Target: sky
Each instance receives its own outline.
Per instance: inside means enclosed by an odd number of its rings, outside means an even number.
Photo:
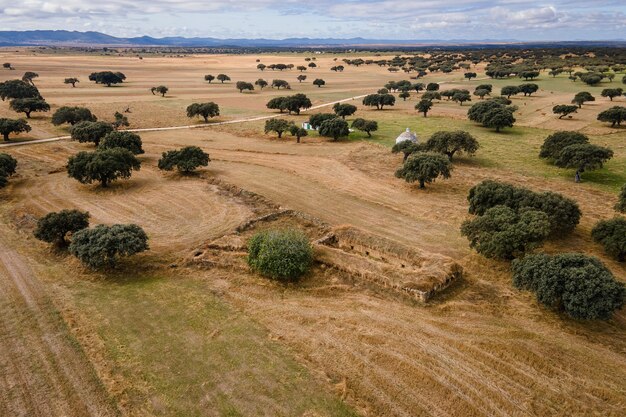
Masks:
[[[417,40],[429,39],[450,40],[456,39],[475,40],[485,39],[534,41],[543,40],[595,40],[626,39],[626,0],[556,0],[549,2],[526,0],[319,0],[312,1],[280,0],[104,0],[0,0],[0,30],[62,29],[84,31],[97,31],[116,36],[126,37],[147,35],[157,37],[171,36],[231,38],[259,38],[280,39],[293,37],[332,38],[362,37],[372,39]]]

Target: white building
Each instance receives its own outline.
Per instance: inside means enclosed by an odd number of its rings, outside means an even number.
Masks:
[[[406,131],[399,135],[396,140],[396,144],[400,143],[401,142],[409,140],[413,142],[413,143],[417,143],[420,141],[415,133],[411,132],[409,128],[407,128]]]

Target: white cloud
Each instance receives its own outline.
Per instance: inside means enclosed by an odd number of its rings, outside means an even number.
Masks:
[[[623,37],[626,30],[626,2],[622,0],[553,0],[549,3],[514,0],[319,0],[312,2],[293,0],[215,0],[211,1],[189,0],[110,0],[103,2],[80,0],[0,0],[0,19],[3,29],[51,29],[100,30],[114,35],[129,36],[143,34],[156,36],[171,35],[235,37],[342,36],[357,36],[383,38],[485,38],[559,39],[582,38],[612,38]]]

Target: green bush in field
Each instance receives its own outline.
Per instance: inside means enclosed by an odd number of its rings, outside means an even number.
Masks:
[[[252,269],[267,277],[284,282],[295,281],[307,272],[310,268],[313,258],[312,248],[306,235],[296,230],[270,230],[257,233],[248,241],[248,263]]]
[[[569,316],[576,319],[609,319],[614,311],[619,309],[623,306],[626,289],[623,283],[615,279],[613,275],[599,259],[582,254],[572,253],[564,253],[552,256],[544,254],[530,255],[518,260],[513,261],[513,283],[517,288],[534,292],[539,302],[548,307],[564,312]]]

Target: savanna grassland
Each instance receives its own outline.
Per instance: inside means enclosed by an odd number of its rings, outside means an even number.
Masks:
[[[87,106],[101,120],[112,121],[114,112],[127,110],[131,129],[202,125],[200,120],[186,118],[185,109],[192,102],[215,101],[222,113],[201,128],[140,132],[145,151],[140,172],[107,188],[81,184],[66,176],[67,157],[94,146],[66,140],[0,148],[18,160],[18,173],[0,193],[0,316],[0,415],[145,416],[472,416],[623,415],[626,411],[626,314],[623,308],[609,321],[577,321],[540,306],[532,295],[511,286],[510,263],[486,259],[470,249],[458,229],[467,216],[468,189],[484,179],[498,179],[540,191],[553,190],[577,201],[584,216],[572,235],[548,241],[542,249],[548,253],[583,252],[600,258],[619,280],[626,281],[626,266],[608,257],[589,236],[597,220],[612,218],[618,191],[626,181],[626,131],[596,121],[598,112],[614,105],[626,105],[626,96],[610,100],[599,96],[602,88],[620,87],[622,74],[593,88],[543,71],[535,82],[541,89],[530,97],[512,96],[517,124],[501,133],[472,124],[465,115],[471,104],[437,100],[427,118],[413,110],[420,93],[381,111],[363,106],[357,97],[375,92],[388,81],[409,78],[373,65],[349,66],[342,72],[329,71],[347,54],[204,55],[146,58],[2,51],[0,57],[17,69],[0,71],[0,81],[16,78],[28,70],[40,75],[33,81],[52,108],[50,113],[33,113],[30,132],[11,138],[20,142],[68,135],[68,128],[52,126],[49,115],[62,105]],[[237,268],[199,267],[185,262],[199,246],[231,232],[240,224],[262,213],[267,204],[297,210],[333,226],[349,225],[398,243],[454,258],[464,269],[463,279],[425,305],[353,276],[318,265],[298,284],[282,285]],[[150,250],[106,272],[92,272],[73,258],[36,240],[31,234],[38,217],[65,208],[89,211],[92,224],[136,223],[148,233]],[[275,114],[264,106],[271,97],[304,92],[316,107],[343,99],[359,107],[355,116],[378,121],[379,129],[369,138],[362,131],[336,142],[312,134],[297,144],[291,135],[263,134],[264,120],[244,120]],[[451,179],[439,179],[422,191],[393,176],[403,157],[389,152],[398,134],[408,127],[423,140],[439,130],[467,130],[479,140],[477,156],[455,158]],[[574,170],[560,169],[536,157],[544,138],[556,130],[575,130],[588,134],[592,143],[612,148],[615,156],[598,171],[584,173],[582,184],[573,183]],[[156,165],[162,152],[191,144],[210,153],[211,163],[193,175],[161,172]],[[462,71],[429,74],[419,81],[472,90],[479,84],[507,85],[524,83],[521,79],[493,80],[485,76],[483,62],[473,68],[478,78],[464,81]],[[561,121],[550,111],[555,104],[569,103],[577,91],[591,91],[597,99]],[[256,62],[307,65],[306,56],[315,56],[317,67],[306,70],[307,80],[298,83],[299,70],[258,71]],[[287,79],[292,90],[262,89],[240,94],[234,82],[258,80]],[[110,88],[87,81],[91,71],[122,71],[128,79]],[[330,106],[282,117],[300,123],[316,112],[331,112]],[[231,81],[206,83],[204,74],[229,74]],[[168,85],[166,97],[150,94],[151,86]],[[16,117],[5,102],[0,104],[0,117]],[[81,79],[75,88],[62,83],[67,76]],[[318,77],[327,81],[321,89],[311,84]]]

